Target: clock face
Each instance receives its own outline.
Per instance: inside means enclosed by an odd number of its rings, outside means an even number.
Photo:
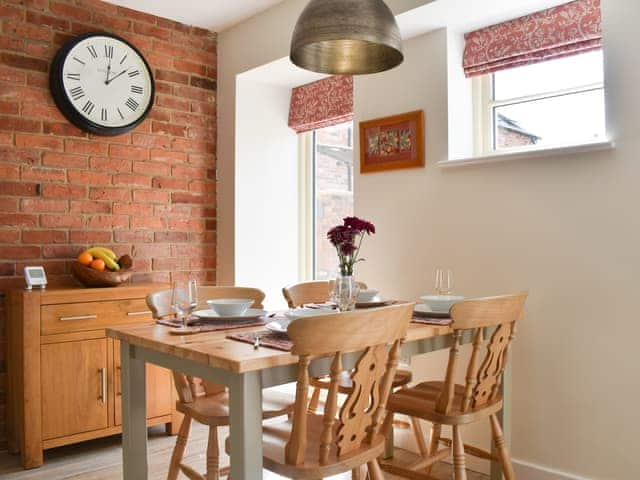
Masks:
[[[88,34],[73,40],[60,50],[52,68],[51,81],[52,92],[57,104],[69,119],[79,127],[94,133],[109,135],[122,133],[131,129],[138,125],[148,113],[153,102],[154,94],[153,78],[146,62],[139,52],[123,39],[105,34]]]

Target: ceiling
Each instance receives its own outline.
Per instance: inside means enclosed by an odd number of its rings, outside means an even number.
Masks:
[[[159,0],[106,0],[108,2],[163,17],[175,20],[185,24],[197,26],[219,32],[259,13],[283,1],[282,0]]]

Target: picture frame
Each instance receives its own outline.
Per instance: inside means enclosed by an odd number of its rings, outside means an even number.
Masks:
[[[425,166],[425,122],[423,109],[397,115],[359,122],[360,148],[360,173],[367,173],[412,168],[420,168]]]

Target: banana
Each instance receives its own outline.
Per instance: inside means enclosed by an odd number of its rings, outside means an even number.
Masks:
[[[116,260],[109,255],[105,250],[109,249],[104,249],[100,247],[94,247],[87,250],[93,257],[101,259],[105,262],[106,267],[110,270],[115,271],[119,271],[120,267]]]
[[[87,250],[91,255],[95,257],[102,258],[96,254],[100,252],[115,261],[117,259],[117,255],[111,250],[105,247],[101,247],[95,246]]]

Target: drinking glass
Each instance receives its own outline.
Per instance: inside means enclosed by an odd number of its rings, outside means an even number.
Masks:
[[[182,328],[187,328],[188,319],[193,311],[198,306],[198,293],[196,280],[186,280],[176,281],[173,283],[172,306],[177,315],[178,319],[182,320]]]
[[[454,281],[453,273],[451,269],[437,268],[435,278],[435,290],[438,295],[450,295],[453,293]]]

